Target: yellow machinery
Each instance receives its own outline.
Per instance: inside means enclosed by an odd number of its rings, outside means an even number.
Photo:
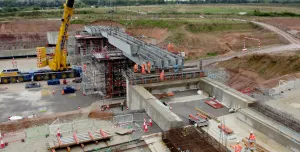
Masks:
[[[58,38],[54,54],[51,56],[47,57],[46,54],[46,48],[44,47],[38,47],[37,50],[37,58],[38,62],[37,63],[39,68],[47,66],[49,66],[51,70],[56,71],[64,71],[69,69],[69,67],[67,64],[67,45],[66,43],[68,39],[68,26],[69,28],[71,18],[74,13],[74,7],[73,9],[74,4],[74,0],[66,0],[66,2],[64,5],[64,12]]]

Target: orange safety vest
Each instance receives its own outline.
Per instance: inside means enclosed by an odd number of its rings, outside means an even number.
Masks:
[[[142,64],[142,74],[143,74],[147,73],[145,71],[145,64]]]
[[[164,79],[164,72],[161,72],[160,75],[160,80],[163,81]]]
[[[250,134],[249,139],[250,140],[255,140],[256,138],[254,134]]]
[[[241,152],[242,148],[242,146],[238,144],[237,143],[234,147],[235,152]]]
[[[134,71],[135,73],[138,72],[138,65],[136,63],[134,66]]]
[[[151,68],[151,64],[152,63],[148,62],[148,73],[151,73],[150,68]]]

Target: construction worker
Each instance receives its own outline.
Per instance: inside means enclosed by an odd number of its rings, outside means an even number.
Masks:
[[[237,141],[236,145],[231,145],[230,148],[231,146],[234,150],[234,152],[241,152],[242,150],[242,146],[241,146],[239,141]]]
[[[142,67],[142,74],[146,74],[145,67],[146,67],[145,62],[143,62]]]
[[[138,71],[138,64],[135,64],[134,67],[134,73],[137,73]]]
[[[148,73],[151,73],[151,63],[149,62],[148,61],[147,68]]]
[[[178,72],[179,68],[180,67],[176,64],[175,66],[174,64],[174,71],[175,73]]]
[[[250,147],[248,147],[252,150],[256,149],[255,148],[255,144],[256,138],[253,132],[254,131],[250,131],[250,136],[249,134],[248,142]]]
[[[250,131],[249,140],[249,141],[253,142],[257,139],[256,138],[254,134],[253,131]]]
[[[163,81],[164,79],[164,70],[162,70],[162,72],[160,74],[160,80]]]

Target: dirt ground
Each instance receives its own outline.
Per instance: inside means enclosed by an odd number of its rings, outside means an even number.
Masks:
[[[189,32],[183,26],[179,30],[171,31],[166,29],[158,28],[148,29],[150,28],[138,29],[130,29],[129,32],[134,33],[133,36],[139,36],[143,35],[149,37],[148,39],[146,38],[141,38],[141,40],[151,43],[151,38],[156,40],[156,44],[165,49],[170,41],[169,39],[181,39],[180,43],[175,46],[175,51],[180,52],[184,51],[187,55],[189,59],[194,59],[205,56],[209,53],[224,54],[231,51],[241,51],[243,47],[243,40],[245,36],[250,37],[256,38],[261,40],[261,46],[265,46],[277,44],[282,44],[287,43],[280,37],[275,33],[262,29],[245,32],[202,32],[197,34]],[[259,45],[257,41],[247,41],[245,45],[249,48],[258,48]]]
[[[278,85],[279,80],[291,80],[296,78],[300,78],[300,70],[298,66],[300,61],[299,58],[299,51],[295,51],[297,52],[292,52],[287,54],[279,53],[268,55],[267,54],[250,56],[239,58],[234,58],[230,60],[218,63],[218,66],[226,68],[230,75],[230,79],[225,83],[229,86],[233,88],[238,90],[242,90],[248,88],[270,88],[274,87]]]
[[[230,51],[240,51],[243,47],[243,38],[246,36],[261,39],[261,45],[263,46],[275,44],[279,44],[284,43],[276,34],[262,29],[257,29],[249,31],[241,32],[203,32],[196,34],[189,32],[183,27],[178,28],[180,29],[175,30],[171,30],[160,28],[153,28],[127,29],[127,32],[134,36],[143,36],[148,37],[141,39],[149,43],[153,42],[153,38],[157,44],[162,47],[166,47],[169,42],[169,37],[178,35],[178,33],[183,34],[181,38],[182,42],[176,46],[175,51],[185,51],[188,56],[193,59],[199,57],[207,55],[207,53],[212,53],[217,52],[217,54],[223,54]],[[0,39],[2,42],[33,41],[41,40],[46,41],[46,31],[57,31],[60,26],[60,20],[16,20],[18,21],[6,22],[0,22]],[[123,28],[122,24],[105,20],[100,20],[92,23],[92,25],[96,25],[117,26]],[[75,24],[71,24],[69,31],[72,32],[82,30],[84,25]],[[248,47],[258,47],[258,43],[254,41],[248,41],[247,44]]]
[[[261,20],[263,21],[270,24],[277,24],[281,26],[283,26],[292,30],[295,30],[300,31],[300,19],[298,18],[282,18],[276,17],[278,18],[268,18]]]
[[[2,42],[6,41],[6,42],[27,41],[36,41],[45,40],[46,42],[47,36],[47,32],[56,31],[58,31],[60,27],[61,23],[62,22],[58,19],[46,20],[45,18],[44,20],[40,19],[41,20],[19,20],[8,22],[0,22],[0,39]],[[122,27],[120,23],[107,21],[103,20],[105,21],[96,21],[91,24],[92,25],[102,25],[111,26],[109,25]],[[79,31],[83,29],[84,25],[78,24],[71,24],[69,28],[69,32],[72,32]]]
[[[300,19],[298,18],[281,18],[277,17],[279,18],[270,18],[262,19],[261,21],[275,26],[280,28],[281,29],[291,34],[300,39]]]

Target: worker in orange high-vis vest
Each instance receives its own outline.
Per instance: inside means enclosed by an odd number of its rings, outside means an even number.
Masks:
[[[148,61],[147,68],[148,73],[151,73],[151,63],[149,62]]]
[[[160,80],[163,81],[164,79],[164,75],[165,77],[164,72],[164,70],[162,70],[162,72],[160,74]]]
[[[255,149],[255,144],[254,146],[256,139],[256,138],[253,132],[254,131],[250,131],[250,134],[248,140],[249,145],[251,149],[251,150]]]
[[[144,62],[143,61],[142,68],[142,74],[146,74],[145,68],[146,66]]]
[[[249,140],[253,141],[253,143],[256,139],[256,138],[253,132],[251,131],[250,130]]]
[[[234,145],[229,146],[232,147],[234,150],[234,152],[241,152],[242,151],[242,147],[239,143],[241,142],[237,141],[238,142]]]
[[[138,64],[135,64],[134,67],[134,73],[137,73],[138,71]]]

